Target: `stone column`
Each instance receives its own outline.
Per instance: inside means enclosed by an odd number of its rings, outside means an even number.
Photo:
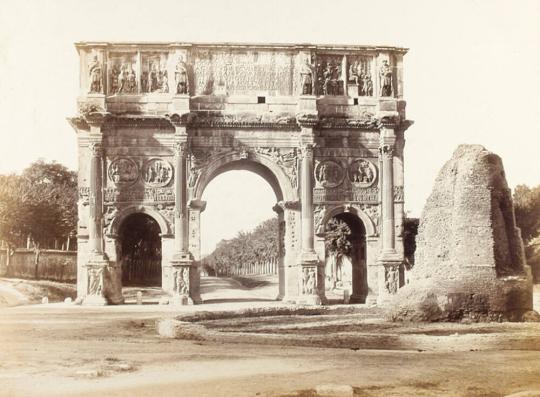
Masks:
[[[185,125],[179,123],[175,125],[176,132],[174,145],[175,165],[174,183],[175,199],[174,224],[175,225],[174,236],[174,252],[171,261],[164,276],[168,281],[163,283],[167,290],[172,296],[171,304],[180,305],[192,304],[201,302],[199,287],[200,283],[200,277],[199,268],[193,260],[189,250],[187,195],[187,162],[188,136]]]
[[[314,248],[313,189],[313,159],[314,135],[312,126],[306,126],[301,124],[302,130],[300,138],[301,162],[300,183],[301,181],[301,227],[302,233],[299,269],[300,273],[299,278],[299,296],[298,303],[318,305],[325,302],[324,289],[324,285],[322,277],[321,264]]]
[[[382,226],[382,247],[381,254],[378,260],[378,302],[383,303],[389,299],[391,295],[395,294],[399,287],[399,269],[403,260],[402,256],[396,251],[395,244],[394,202],[394,155],[395,135],[393,127],[383,125],[381,128],[381,143],[379,149],[382,168],[381,176],[382,182],[381,188]]]
[[[85,266],[86,274],[86,289],[83,303],[86,305],[107,305],[106,295],[108,262],[103,253],[102,228],[102,158],[101,135],[98,137],[92,137],[88,146],[90,154],[89,159],[90,164],[89,175],[89,211],[88,234],[88,260]]]

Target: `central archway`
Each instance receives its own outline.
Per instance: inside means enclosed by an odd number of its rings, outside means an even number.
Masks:
[[[161,287],[162,271],[161,267],[162,257],[161,230],[159,225],[155,219],[148,215],[140,212],[135,212],[125,217],[120,226],[118,232],[118,257],[122,272],[122,286],[157,286]]]
[[[283,202],[284,198],[291,194],[290,188],[286,185],[284,189],[289,189],[288,194],[284,194],[283,183],[289,180],[277,166],[264,164],[264,159],[242,159],[233,157],[226,159],[221,159],[208,166],[203,172],[194,191],[195,195],[209,201],[202,196],[212,181],[223,174],[233,171],[246,171],[258,175],[262,180],[257,183],[270,185],[273,196],[271,207],[274,211],[268,211],[269,215],[265,218],[271,221],[265,225],[271,224],[271,230],[275,232],[275,238],[278,248],[270,255],[261,257],[256,255],[256,261],[252,258],[244,263],[236,263],[234,268],[226,271],[216,269],[218,276],[229,276],[236,280],[245,278],[250,279],[248,283],[258,279],[271,280],[271,284],[275,287],[275,291],[272,292],[265,282],[261,284],[269,294],[273,294],[272,299],[284,297],[284,277],[283,273],[284,253],[283,244],[285,225],[283,210],[276,202]],[[228,193],[238,202],[248,206],[255,206],[259,205],[258,201],[253,201],[253,196],[233,191]],[[261,189],[261,185],[254,185],[254,189]],[[212,207],[211,199],[207,206]],[[204,230],[201,225],[201,236]],[[204,280],[201,285],[204,291]],[[253,223],[252,227],[258,226]],[[244,179],[248,175],[244,174]],[[242,183],[242,179],[238,180]]]

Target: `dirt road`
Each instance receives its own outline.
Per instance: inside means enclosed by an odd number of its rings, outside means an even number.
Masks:
[[[396,350],[380,346],[376,349],[316,347],[235,342],[170,340],[158,337],[155,328],[156,319],[199,310],[228,310],[232,308],[267,307],[280,304],[263,299],[246,301],[249,289],[238,286],[245,294],[236,301],[219,301],[219,285],[205,291],[217,301],[203,306],[175,308],[156,305],[129,305],[94,308],[62,304],[11,307],[0,309],[0,335],[2,342],[0,353],[0,396],[168,396],[312,396],[317,385],[328,383],[353,385],[356,396],[502,396],[526,390],[540,390],[540,326],[536,324],[486,324],[487,332],[467,334],[462,331],[470,325],[434,325],[440,332],[429,332],[425,329],[414,337],[423,342],[427,349],[418,349],[416,345],[408,345]],[[265,324],[238,322],[238,338],[249,337],[250,333],[275,333],[284,340],[308,335],[314,329],[299,317],[305,327],[292,332],[290,326],[284,323],[287,332],[268,331]],[[366,335],[388,332],[382,328],[370,328],[357,321],[353,334],[365,341]],[[328,328],[329,322],[322,332],[329,340],[338,338],[347,328]],[[400,333],[407,335],[407,327],[400,327]]]

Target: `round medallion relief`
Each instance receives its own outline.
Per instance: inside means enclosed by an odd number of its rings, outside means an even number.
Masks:
[[[173,169],[170,163],[166,161],[159,159],[152,159],[145,163],[143,170],[142,176],[144,181],[147,185],[154,186],[164,186],[168,184],[171,180],[173,175]]]
[[[374,164],[369,161],[363,159],[359,159],[354,161],[350,164],[348,172],[349,178],[352,184],[359,187],[369,187],[374,183],[376,178],[377,170]]]
[[[318,163],[315,169],[315,178],[319,186],[331,188],[335,187],[341,184],[344,178],[344,171],[341,165],[334,161],[326,160]]]
[[[139,171],[137,164],[132,160],[128,158],[117,158],[109,165],[108,172],[109,179],[116,184],[129,184],[133,183],[138,179]]]

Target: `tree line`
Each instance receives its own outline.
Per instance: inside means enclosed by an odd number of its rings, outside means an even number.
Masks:
[[[221,240],[217,245],[213,252],[202,259],[202,263],[205,269],[211,273],[220,275],[239,274],[241,269],[250,265],[257,263],[266,263],[270,261],[277,261],[279,258],[279,224],[277,218],[271,218],[261,223],[252,231],[241,231],[235,238]]]
[[[76,245],[77,217],[77,173],[68,169],[64,166],[56,162],[46,163],[42,159],[33,163],[20,174],[0,175],[0,240],[10,248],[26,247],[29,241],[35,248],[50,249],[69,248]]]

